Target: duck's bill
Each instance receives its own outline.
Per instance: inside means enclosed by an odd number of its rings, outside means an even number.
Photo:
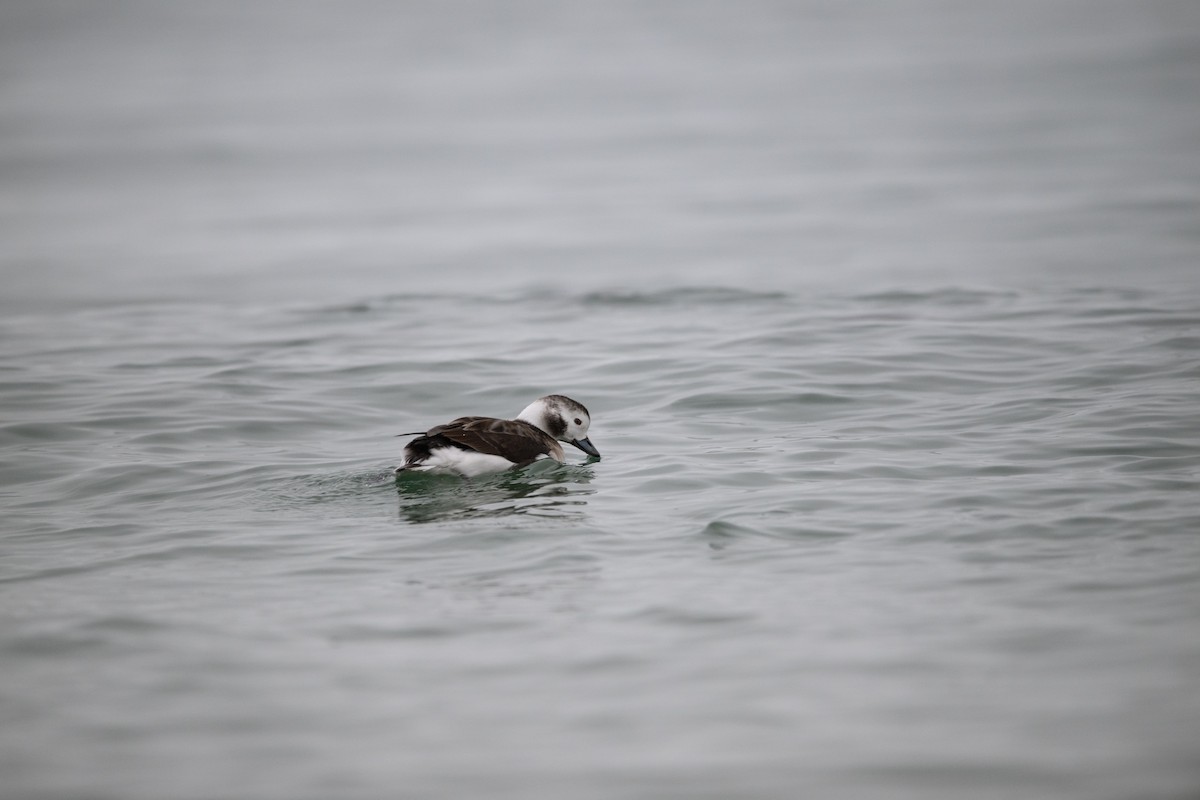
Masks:
[[[588,438],[570,440],[570,444],[571,444],[587,454],[600,459],[600,454],[598,451],[592,444]]]

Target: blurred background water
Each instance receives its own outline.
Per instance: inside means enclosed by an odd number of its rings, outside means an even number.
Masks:
[[[1200,784],[1200,6],[1190,2],[844,3],[96,3],[20,0],[0,5],[0,777],[5,798],[593,797],[1196,798]],[[391,477],[407,432],[467,413],[510,416],[546,392],[565,392],[590,406],[601,459],[470,480]]]

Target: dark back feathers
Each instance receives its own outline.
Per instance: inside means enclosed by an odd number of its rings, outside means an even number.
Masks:
[[[462,417],[433,428],[407,444],[405,449],[406,461],[412,464],[428,457],[431,449],[441,446],[452,446],[481,453],[500,456],[520,465],[528,464],[544,454],[562,461],[563,450],[556,440],[535,426],[522,420],[505,420],[486,417]]]

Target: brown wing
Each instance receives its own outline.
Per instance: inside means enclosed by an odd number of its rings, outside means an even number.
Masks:
[[[558,442],[535,426],[520,420],[506,420],[484,417],[462,417],[428,431],[425,436],[430,438],[442,437],[459,446],[482,453],[501,456],[519,464],[529,463],[542,455],[549,455],[559,461],[563,459],[562,449]]]

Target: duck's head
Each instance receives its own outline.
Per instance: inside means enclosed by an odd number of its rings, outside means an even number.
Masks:
[[[600,458],[600,454],[587,437],[590,421],[589,412],[582,404],[570,398],[560,395],[550,395],[539,398],[529,405],[516,417],[530,423],[557,439],[571,444],[592,457]]]

